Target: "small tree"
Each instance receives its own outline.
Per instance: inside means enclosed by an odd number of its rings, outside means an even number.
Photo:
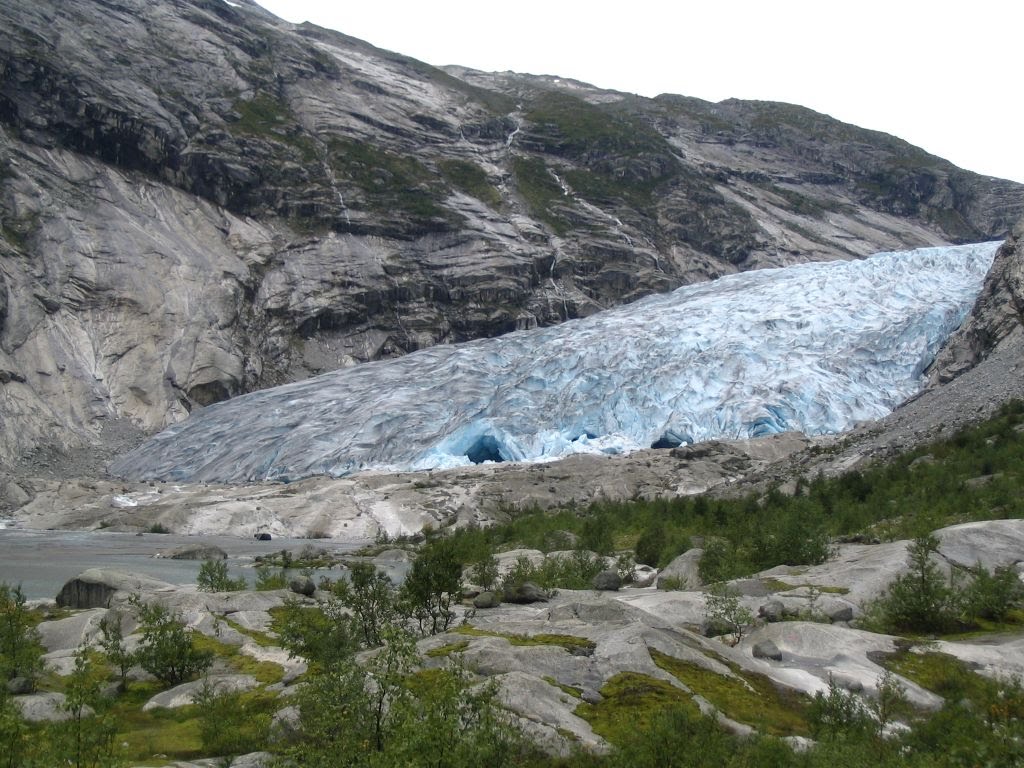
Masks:
[[[833,740],[842,736],[867,733],[873,729],[873,720],[868,710],[855,695],[841,688],[829,674],[827,694],[818,691],[811,702],[807,714],[812,736],[817,739],[825,738]]]
[[[499,575],[498,562],[496,557],[492,553],[487,553],[472,565],[470,569],[470,574],[475,583],[486,591],[492,590],[496,585]]]
[[[340,601],[332,596],[316,607],[307,606],[294,599],[285,602],[283,614],[279,621],[279,635],[281,643],[291,656],[303,658],[321,669],[334,668],[349,661],[359,647],[360,634],[347,610]]]
[[[458,599],[461,593],[461,564],[456,558],[454,549],[450,542],[444,539],[438,539],[424,546],[411,568],[402,589],[401,601],[404,612],[417,621],[421,634],[436,634],[447,630],[456,617],[451,609],[452,599]]]
[[[43,649],[38,631],[25,604],[26,600],[20,586],[11,587],[6,583],[0,581],[0,684],[4,684],[12,678],[21,677],[28,679],[33,685],[42,668],[42,659]]]
[[[95,768],[115,765],[115,740],[116,729],[112,720],[105,711],[107,703],[101,693],[106,674],[104,669],[93,661],[90,649],[83,645],[75,652],[75,667],[68,679],[65,691],[65,700],[62,707],[71,717],[58,728],[58,742],[64,757],[64,763],[79,768]]]
[[[99,644],[109,664],[113,666],[119,675],[121,689],[123,690],[127,683],[127,675],[132,666],[136,664],[136,655],[128,651],[124,640],[123,627],[123,617],[119,612],[113,611],[104,616],[99,625],[100,633]]]
[[[724,629],[726,634],[731,634],[734,639],[733,645],[740,643],[746,628],[753,622],[753,616],[750,610],[743,606],[740,602],[738,593],[726,584],[718,584],[711,587],[704,597],[705,601],[705,618],[711,626]]]
[[[888,725],[900,717],[907,715],[911,710],[905,688],[891,671],[887,670],[879,678],[877,684],[877,698],[871,703],[869,710],[874,716],[877,727],[877,736],[883,736]]]
[[[395,588],[388,576],[378,571],[371,563],[353,563],[350,568],[350,581],[337,581],[334,586],[334,591],[343,605],[351,610],[366,647],[376,647],[382,644],[381,633],[384,627],[393,621],[397,615]]]
[[[13,698],[8,692],[5,680],[0,680],[0,768],[18,768],[23,765],[23,758],[29,747],[29,728],[22,715],[20,708],[14,703]]]
[[[197,578],[197,586],[200,591],[215,592],[242,591],[248,587],[245,578],[232,579],[229,575],[228,566],[224,560],[206,559],[201,566]]]
[[[1024,592],[1020,579],[1014,568],[1009,566],[999,566],[991,573],[979,563],[972,571],[973,580],[960,593],[959,597],[964,617],[973,624],[980,618],[998,622],[1006,619],[1009,612],[1019,606]]]
[[[143,668],[168,685],[174,685],[196,678],[212,664],[212,653],[196,649],[193,644],[193,630],[186,628],[179,616],[160,604],[142,604],[136,596],[133,603],[138,607],[142,638],[137,654],[138,662]]]
[[[909,546],[910,570],[893,581],[880,603],[883,620],[887,627],[894,630],[917,631],[940,631],[949,627],[954,620],[954,594],[936,565],[931,559],[931,553],[938,551],[938,541],[933,535],[928,534],[915,539]]]
[[[265,713],[255,712],[251,705],[247,705],[240,692],[221,690],[206,677],[195,699],[199,714],[200,734],[204,754],[225,758],[228,765],[238,755],[254,751],[266,741],[269,728],[269,718]]]

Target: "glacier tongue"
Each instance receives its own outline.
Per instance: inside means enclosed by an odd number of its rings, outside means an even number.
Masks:
[[[811,434],[840,432],[861,420],[879,418],[920,389],[924,369],[973,304],[998,243],[879,254],[863,261],[816,263],[744,273],[680,289],[562,325],[452,346],[438,346],[395,359],[338,370],[306,381],[257,392],[206,408],[118,460],[110,469],[116,474],[142,479],[233,482],[263,479],[293,479],[314,474],[342,475],[363,469],[412,469],[441,468],[491,460],[548,460],[578,452],[616,452],[718,438],[739,438],[795,430]]]

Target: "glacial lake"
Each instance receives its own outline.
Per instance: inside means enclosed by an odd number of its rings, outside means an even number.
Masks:
[[[295,554],[307,545],[340,554],[353,551],[359,545],[318,540],[276,538],[268,542],[225,536],[190,536],[170,534],[143,534],[90,531],[53,531],[1,528],[0,533],[0,581],[13,585],[20,584],[27,599],[53,599],[66,582],[88,568],[101,567],[138,573],[176,584],[194,584],[202,562],[176,560],[154,557],[158,553],[184,545],[209,544],[218,546],[228,554],[228,564],[232,577],[245,576],[251,585],[255,578],[253,565],[255,556],[271,554],[286,548]]]

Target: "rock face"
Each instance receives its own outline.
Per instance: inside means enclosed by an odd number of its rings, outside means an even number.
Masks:
[[[893,138],[848,126],[799,107],[755,102],[710,103],[668,96],[652,100],[541,78],[438,69],[314,26],[285,24],[251,3],[46,0],[0,6],[0,372],[1,462],[108,440],[122,419],[147,432],[183,419],[191,410],[245,392],[361,361],[397,356],[418,348],[554,323],[686,283],[739,270],[798,261],[857,257],[880,250],[1002,237],[1024,209],[1022,186],[972,175]]]
[[[933,384],[946,383],[977,364],[1011,336],[1019,337],[1024,330],[1024,238],[1024,218],[1014,228],[1012,234],[999,249],[974,308],[968,318],[943,349],[930,370],[930,379]]]

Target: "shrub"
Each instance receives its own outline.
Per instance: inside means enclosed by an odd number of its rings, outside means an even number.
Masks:
[[[174,685],[196,678],[212,664],[212,653],[198,650],[194,646],[192,640],[194,632],[186,627],[177,615],[160,604],[144,604],[136,597],[132,599],[139,613],[141,639],[137,653],[138,663],[147,671],[166,684]]]
[[[115,612],[109,612],[100,622],[99,627],[100,631],[99,644],[107,660],[118,672],[122,689],[126,684],[128,671],[136,664],[136,655],[128,651],[124,639],[121,613]]]
[[[827,694],[820,691],[816,693],[809,707],[808,718],[812,734],[817,739],[825,738],[834,739],[843,736],[862,735],[874,729],[874,721],[866,708],[855,695],[841,688],[830,675]]]
[[[407,616],[416,620],[421,634],[436,634],[448,629],[455,617],[450,604],[461,596],[461,582],[462,564],[456,559],[454,547],[446,539],[439,539],[426,544],[413,564],[401,590],[402,609]]]
[[[12,588],[7,584],[0,581],[0,685],[5,685],[7,680],[17,677],[23,677],[33,682],[42,669],[42,657],[43,651],[38,630],[36,629],[29,610],[25,607],[26,599],[19,585]]]
[[[888,629],[899,631],[941,631],[950,627],[955,622],[955,595],[930,556],[938,547],[938,540],[930,534],[916,538],[908,548],[911,562],[909,572],[901,575],[894,580],[877,606],[884,624]]]
[[[288,580],[287,573],[283,568],[276,570],[266,565],[260,565],[255,568],[256,574],[255,589],[258,591],[268,591],[286,588]]]
[[[471,578],[483,589],[486,591],[493,589],[497,582],[498,576],[498,561],[491,553],[484,556],[472,565],[470,571]]]
[[[745,630],[753,621],[753,616],[750,610],[740,604],[739,594],[729,586],[724,584],[713,585],[705,595],[705,617],[708,623],[715,627],[720,627],[726,630],[726,634],[734,635],[734,645],[741,640]]]
[[[1015,569],[1009,566],[999,566],[991,574],[979,564],[972,571],[973,581],[960,592],[959,599],[965,619],[974,624],[978,618],[994,621],[1004,621],[1010,612],[1020,604],[1024,590]]]
[[[228,567],[225,561],[209,559],[204,561],[200,568],[197,578],[197,586],[200,591],[215,592],[241,591],[247,589],[247,584],[244,578],[233,579],[229,577]]]
[[[382,644],[382,632],[385,626],[394,621],[398,613],[396,603],[397,598],[395,589],[390,579],[369,563],[353,563],[350,567],[350,581],[336,581],[333,589],[341,603],[352,611],[355,624],[364,644],[368,647],[376,647]]]

